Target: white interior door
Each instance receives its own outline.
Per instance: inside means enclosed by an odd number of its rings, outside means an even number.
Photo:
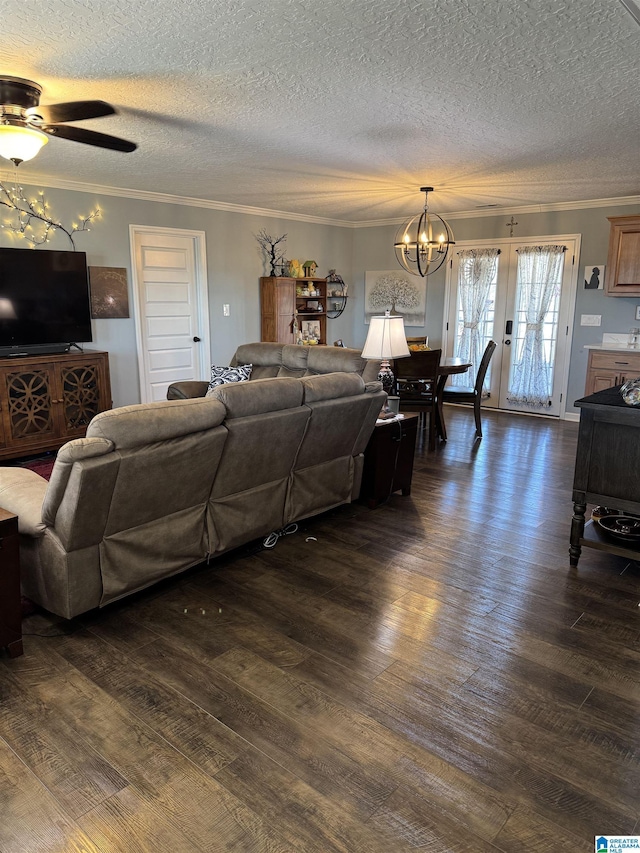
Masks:
[[[566,393],[572,332],[572,319],[575,305],[580,235],[556,235],[549,237],[517,238],[457,244],[456,251],[469,248],[496,248],[500,250],[495,278],[489,291],[479,328],[485,343],[493,339],[497,344],[485,385],[491,394],[482,405],[536,414],[563,415],[566,407]],[[509,401],[509,391],[515,364],[520,355],[527,324],[519,297],[521,290],[518,278],[518,248],[546,244],[565,245],[562,280],[557,299],[545,319],[544,328],[544,345],[549,367],[551,393],[543,406]],[[458,289],[459,259],[457,251],[448,267],[447,292],[443,346],[446,355],[456,355],[456,347],[463,325]]]
[[[189,232],[176,229],[157,229],[131,225],[130,230],[133,262],[139,371],[142,403],[166,399],[167,386],[176,381],[208,378],[210,350],[205,245],[204,232]]]

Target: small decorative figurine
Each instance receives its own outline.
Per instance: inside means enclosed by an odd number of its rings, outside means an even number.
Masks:
[[[338,274],[337,274],[335,269],[330,269],[326,280],[328,285],[332,285],[332,287],[328,288],[328,295],[333,296],[345,296],[347,291],[347,287],[344,282],[343,278]]]
[[[308,260],[303,263],[304,276],[309,278],[313,277],[319,265],[313,260]]]
[[[292,259],[289,263],[289,276],[295,278],[303,278],[303,272],[302,267],[300,263],[297,259]]]

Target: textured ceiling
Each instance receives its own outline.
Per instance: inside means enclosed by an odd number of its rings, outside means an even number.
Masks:
[[[79,124],[138,142],[135,154],[120,154],[54,138],[32,162],[21,165],[22,181],[37,177],[156,192],[349,221],[383,220],[417,212],[423,203],[418,187],[432,184],[431,208],[439,212],[468,211],[484,205],[514,206],[640,195],[640,27],[618,0],[314,0],[36,0],[13,2],[3,9],[3,74],[33,79],[43,85],[42,103],[101,97],[116,106],[120,114]]]

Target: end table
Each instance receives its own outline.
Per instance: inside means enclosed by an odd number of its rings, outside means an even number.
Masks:
[[[19,559],[18,516],[0,507],[0,648],[6,647],[11,657],[16,657],[23,654]]]
[[[393,492],[401,490],[404,496],[410,495],[419,413],[407,413],[402,419],[377,422],[365,452],[360,499],[366,501],[368,506],[373,509],[390,496]]]

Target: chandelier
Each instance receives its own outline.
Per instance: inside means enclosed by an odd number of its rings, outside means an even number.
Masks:
[[[428,193],[433,191],[433,187],[423,187],[419,190],[425,193],[424,209],[421,214],[415,216],[398,230],[394,246],[397,260],[406,271],[414,275],[425,277],[437,271],[446,260],[450,246],[455,245],[453,233],[448,223],[437,214],[430,213],[428,209]]]

